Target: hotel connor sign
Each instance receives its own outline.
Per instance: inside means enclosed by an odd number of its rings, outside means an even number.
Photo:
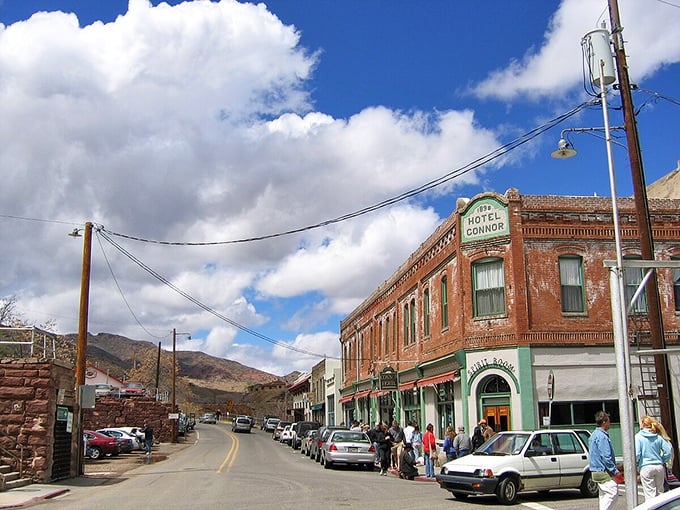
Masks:
[[[461,242],[468,242],[482,240],[505,235],[510,235],[508,207],[494,198],[486,197],[475,202],[461,217]]]

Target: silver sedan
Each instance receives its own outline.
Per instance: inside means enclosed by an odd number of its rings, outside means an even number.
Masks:
[[[374,466],[375,456],[375,449],[370,439],[365,433],[359,431],[337,430],[332,432],[321,448],[320,462],[327,469],[337,464],[354,464],[362,466],[367,469],[372,470]]]

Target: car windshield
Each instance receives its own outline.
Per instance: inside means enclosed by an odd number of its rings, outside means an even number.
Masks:
[[[492,455],[496,456],[511,455],[515,455],[519,454],[530,437],[530,433],[500,433],[502,434],[497,434],[491,438],[473,453],[476,455]]]
[[[344,442],[363,442],[368,443],[370,442],[367,436],[360,432],[351,432],[337,432],[333,435],[331,439],[333,443]]]

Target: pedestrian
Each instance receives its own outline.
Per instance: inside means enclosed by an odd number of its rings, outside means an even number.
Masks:
[[[380,428],[376,428],[374,437],[379,445],[380,457],[380,475],[386,476],[390,466],[392,441],[387,428],[386,425],[382,425]]]
[[[375,428],[368,430],[367,434],[373,445],[375,450],[375,463],[380,465],[381,459],[380,448],[380,444],[378,440],[378,435],[382,433],[382,426],[380,421],[375,422]]]
[[[599,492],[599,510],[610,510],[614,506],[618,493],[618,485],[614,477],[619,474],[615,461],[615,457],[612,444],[608,432],[611,425],[609,414],[604,411],[598,411],[595,416],[595,419],[597,427],[589,439],[589,464],[592,480],[598,484]]]
[[[350,429],[348,430],[353,431],[361,431],[361,428],[359,422],[360,421],[354,420]]]
[[[414,429],[411,442],[417,460],[419,458],[422,456],[422,440],[423,436],[418,424],[416,422],[414,425]]]
[[[426,431],[423,437],[423,441],[424,461],[426,469],[426,475],[429,479],[434,477],[434,458],[437,454],[435,436],[433,432],[433,426],[430,422],[426,427]]]
[[[665,465],[670,460],[672,449],[670,445],[661,435],[658,422],[650,416],[643,416],[640,423],[641,429],[635,436],[635,442],[636,462],[644,495],[646,501],[664,492],[664,484],[666,476]]]
[[[143,426],[143,429],[145,444],[146,455],[151,455],[151,453],[153,442],[153,428],[149,425],[145,423]]]
[[[399,457],[401,453],[403,446],[404,433],[397,420],[393,420],[392,427],[388,430],[391,437],[392,445],[392,465],[395,469],[399,470]]]
[[[462,426],[458,426],[458,432],[454,440],[454,448],[456,452],[458,458],[463,457],[471,453],[472,449],[472,441],[469,435],[465,433],[465,428]]]
[[[413,480],[418,474],[418,470],[416,466],[416,458],[413,449],[412,444],[408,442],[405,442],[400,459],[399,466],[400,464],[399,477],[408,480]]]
[[[404,439],[403,437],[404,444],[408,443],[412,443],[412,436],[415,429],[414,422],[408,422],[407,426],[403,428]]]
[[[487,422],[483,417],[473,431],[472,442],[473,451],[478,449],[485,441],[485,436],[484,434],[487,427]]]
[[[452,426],[449,425],[446,430],[445,435],[443,446],[443,450],[446,455],[447,462],[454,460],[457,456],[456,450],[454,446],[454,442],[456,435]]]

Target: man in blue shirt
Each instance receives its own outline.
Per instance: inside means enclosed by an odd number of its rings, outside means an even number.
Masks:
[[[614,505],[618,492],[618,485],[614,478],[619,472],[616,466],[613,448],[608,432],[611,425],[609,414],[604,411],[598,411],[595,416],[597,427],[589,439],[589,448],[590,470],[592,478],[598,484],[599,490],[599,510],[610,510]]]

